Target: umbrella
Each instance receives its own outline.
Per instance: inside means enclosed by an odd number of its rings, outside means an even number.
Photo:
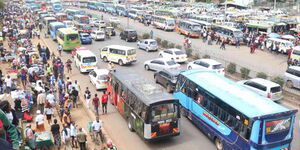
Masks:
[[[19,46],[18,51],[25,51],[27,49],[24,47],[20,47]]]
[[[276,33],[271,33],[267,36],[271,38],[276,38],[280,37],[280,35]]]
[[[290,35],[285,35],[281,36],[281,38],[290,40],[294,40],[296,38],[294,36]]]

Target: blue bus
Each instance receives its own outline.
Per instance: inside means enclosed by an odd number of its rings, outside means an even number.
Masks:
[[[201,69],[193,69],[181,73],[178,77],[175,91],[173,95],[180,102],[182,113],[207,135],[210,139],[214,141],[218,150],[287,150],[291,148],[291,142],[293,138],[293,127],[297,110],[290,110],[241,86],[234,82],[212,71]]]
[[[52,4],[52,10],[56,12],[59,12],[63,10],[63,8],[61,3],[56,3],[58,2]]]
[[[127,10],[125,5],[117,5],[116,7],[116,11],[118,15],[123,16],[127,16]]]
[[[74,16],[77,15],[86,15],[87,13],[83,10],[71,9],[67,9],[66,11],[67,17],[69,20],[73,20]]]
[[[99,2],[93,1],[89,1],[87,5],[87,8],[93,10],[98,10],[98,8],[97,3]]]
[[[51,38],[55,41],[56,39],[56,35],[59,28],[66,28],[66,25],[64,23],[60,22],[53,22],[49,24],[49,30]]]

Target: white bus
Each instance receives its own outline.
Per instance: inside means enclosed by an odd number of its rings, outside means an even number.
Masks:
[[[211,27],[211,23],[204,21],[202,21],[194,19],[189,19],[189,21],[199,24],[202,30],[205,29],[205,30],[209,30]]]
[[[153,24],[155,27],[156,28],[161,29],[167,31],[173,31],[175,28],[175,19],[169,17],[159,16],[153,16],[152,18]]]

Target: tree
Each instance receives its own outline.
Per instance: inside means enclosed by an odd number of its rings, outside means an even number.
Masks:
[[[0,0],[0,9],[4,9],[5,8],[5,4],[3,0]]]

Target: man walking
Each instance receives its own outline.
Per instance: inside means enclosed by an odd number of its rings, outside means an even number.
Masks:
[[[76,137],[79,144],[80,150],[86,150],[86,146],[87,136],[83,131],[81,127],[80,126],[79,131]]]
[[[102,108],[103,114],[107,114],[107,107],[108,97],[108,93],[107,95],[105,91],[103,91],[103,94],[101,100],[102,104]]]
[[[44,92],[40,91],[37,97],[38,110],[39,109],[43,115],[44,112],[44,106],[46,99],[46,94]]]
[[[91,98],[91,92],[90,92],[88,87],[86,87],[86,89],[84,97],[85,98],[87,105],[88,110],[90,107],[89,106]]]
[[[99,115],[98,112],[99,102],[99,98],[97,96],[99,95],[95,94],[95,98],[94,96],[93,101],[94,110],[97,116]]]

